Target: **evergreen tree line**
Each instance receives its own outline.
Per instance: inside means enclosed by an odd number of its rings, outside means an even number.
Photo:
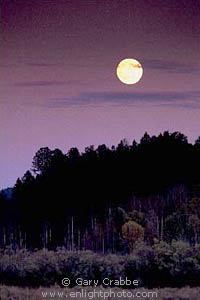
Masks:
[[[165,133],[150,137],[146,132],[138,144],[135,139],[130,146],[125,139],[116,146],[110,148],[105,145],[99,145],[96,149],[92,146],[86,147],[84,152],[80,153],[77,148],[71,148],[66,154],[58,149],[52,150],[47,147],[40,148],[34,156],[31,170],[28,170],[22,178],[18,178],[9,199],[4,193],[0,193],[0,247],[4,248],[9,245],[15,248],[45,248],[54,249],[62,245],[69,250],[79,250],[88,249],[100,252],[130,251],[137,239],[141,237],[149,243],[153,243],[154,239],[169,240],[181,238],[195,243],[199,241],[200,223],[200,137],[193,144],[189,143],[186,136],[179,132]]]

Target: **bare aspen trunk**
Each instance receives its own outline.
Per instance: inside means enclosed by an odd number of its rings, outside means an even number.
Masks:
[[[115,248],[114,237],[114,231],[112,226],[112,252],[115,252]]]
[[[20,227],[19,228],[19,247],[22,248],[23,241],[22,237],[22,233]]]
[[[83,250],[85,250],[85,237],[86,231],[84,232],[83,241]]]
[[[80,240],[80,229],[78,229],[78,249],[79,251],[81,247],[80,243],[81,245]]]
[[[3,242],[5,248],[6,242],[6,230],[4,226],[3,231]]]
[[[47,228],[45,225],[45,246],[44,244],[45,248],[44,246],[45,250],[47,247],[47,241],[48,237]]]
[[[52,235],[51,228],[50,226],[49,231],[49,243],[51,244]]]
[[[94,218],[94,233],[95,237],[94,242],[94,250],[96,253],[97,248],[96,250],[97,247],[96,246],[97,243],[96,242],[97,235],[96,234],[96,218]]]
[[[27,248],[27,238],[26,233],[25,231],[24,237],[24,241],[25,249]]]
[[[70,250],[70,244],[71,246],[70,241],[70,227],[69,229],[70,226],[68,222],[67,229],[67,250]]]
[[[159,219],[157,215],[156,219],[157,225],[156,223],[157,230],[157,234],[158,238],[160,238],[159,229]]]
[[[163,239],[163,215],[161,218],[161,242]]]
[[[71,246],[73,252],[74,249],[74,220],[72,215],[71,224]]]

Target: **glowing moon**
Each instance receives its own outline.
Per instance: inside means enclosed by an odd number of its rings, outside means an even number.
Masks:
[[[141,78],[143,74],[143,70],[142,65],[136,60],[131,58],[128,58],[124,59],[118,64],[116,72],[119,79],[122,82],[129,85],[137,83]]]

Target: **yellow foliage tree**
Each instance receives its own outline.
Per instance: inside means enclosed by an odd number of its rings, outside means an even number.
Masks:
[[[132,250],[133,250],[134,244],[138,241],[143,241],[144,239],[144,228],[140,225],[133,221],[129,220],[129,221],[125,223],[122,227],[122,237],[128,241],[129,249]]]

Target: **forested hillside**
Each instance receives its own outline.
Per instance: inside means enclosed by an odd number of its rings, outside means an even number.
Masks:
[[[100,252],[129,252],[139,238],[150,244],[154,243],[155,239],[170,241],[174,239],[182,239],[194,243],[198,242],[200,229],[200,138],[193,144],[189,143],[186,136],[178,132],[170,133],[166,131],[158,136],[149,136],[146,132],[138,144],[134,140],[130,146],[124,139],[116,146],[109,148],[105,145],[99,145],[96,149],[92,146],[87,147],[82,154],[77,148],[72,148],[64,153],[58,149],[52,150],[47,147],[39,149],[33,158],[32,169],[27,171],[23,177],[17,180],[9,200],[5,193],[0,193],[0,247],[4,248],[9,245],[15,248],[45,248],[54,249],[59,246],[63,246],[70,250],[81,250],[88,249]]]

